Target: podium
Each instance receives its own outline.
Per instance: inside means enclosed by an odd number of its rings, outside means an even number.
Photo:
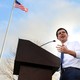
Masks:
[[[52,79],[52,75],[53,75],[55,71],[57,71],[60,65],[60,59],[46,50],[42,48],[34,43],[28,40],[20,39],[19,39],[17,48],[16,55],[15,59],[14,66],[13,74],[18,75],[19,75],[18,78],[18,80],[50,80]]]

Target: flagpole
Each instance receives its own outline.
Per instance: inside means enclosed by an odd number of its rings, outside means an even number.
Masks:
[[[15,0],[14,0],[12,8],[10,15],[10,16],[7,27],[4,38],[1,50],[0,57],[0,59],[3,51],[6,40],[8,32],[10,25],[11,20],[13,12]]]

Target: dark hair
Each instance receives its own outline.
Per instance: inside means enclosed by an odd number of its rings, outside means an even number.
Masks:
[[[58,37],[58,31],[63,30],[68,34],[67,30],[63,28],[59,28],[56,32],[56,36]]]

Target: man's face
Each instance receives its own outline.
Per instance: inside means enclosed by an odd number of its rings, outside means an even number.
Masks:
[[[60,30],[58,31],[58,35],[57,39],[61,41],[63,43],[67,41],[68,35],[65,31],[66,30]]]

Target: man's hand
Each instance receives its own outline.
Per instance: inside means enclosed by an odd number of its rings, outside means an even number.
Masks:
[[[57,45],[57,47],[56,47],[59,52],[62,52],[67,53],[68,49],[65,45]]]
[[[76,57],[76,55],[75,51],[69,50],[66,46],[62,44],[63,45],[57,45],[56,47],[59,52],[63,52],[65,54],[69,54],[75,57]]]

